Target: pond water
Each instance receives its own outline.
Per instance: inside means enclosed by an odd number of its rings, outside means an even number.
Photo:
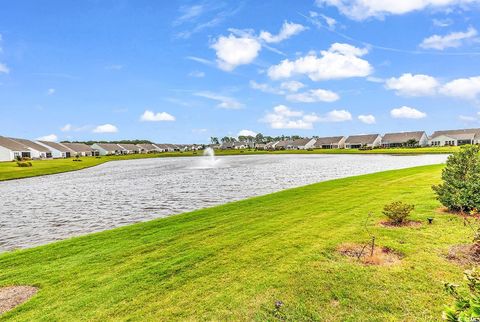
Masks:
[[[47,176],[10,181],[0,182],[0,251],[30,247],[80,235],[202,208],[331,179],[394,169],[445,162],[447,155],[392,156],[388,155],[252,155],[246,156],[184,158],[167,158],[118,161],[79,171]]]

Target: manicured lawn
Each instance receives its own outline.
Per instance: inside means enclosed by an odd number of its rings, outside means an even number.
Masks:
[[[34,167],[28,168],[21,168],[17,166],[16,162],[0,162],[0,181],[50,174],[72,171],[98,165],[110,161],[143,158],[201,156],[203,151],[197,152],[181,152],[150,154],[145,154],[118,156],[107,156],[98,158],[92,157],[83,157],[81,162],[75,162],[71,159],[46,160],[36,161],[32,161]],[[237,150],[216,151],[216,155],[239,155],[262,154],[428,154],[451,153],[457,151],[459,147],[429,147],[427,148],[409,148],[387,149],[379,149],[362,151],[355,149],[340,149],[324,150],[320,149],[311,151],[303,150],[271,151]]]
[[[0,255],[0,286],[16,284],[37,286],[41,289],[33,299],[0,318],[23,321],[119,320],[158,321],[187,320],[275,320],[272,310],[277,299],[284,302],[281,313],[286,320],[296,321],[439,321],[444,304],[450,300],[443,292],[443,281],[459,282],[462,278],[462,268],[446,260],[443,255],[451,245],[470,242],[472,234],[459,217],[435,212],[439,205],[432,192],[431,185],[438,182],[442,166],[436,165],[380,173],[325,182],[211,208],[68,240],[37,248]],[[392,247],[404,255],[402,262],[393,266],[365,266],[338,254],[334,248],[345,242],[365,242],[370,239],[363,228],[368,212],[374,212],[368,228],[376,235],[378,245]],[[425,222],[427,217],[434,217],[434,224],[413,228],[384,228],[375,224],[382,218],[381,211],[384,203],[399,200],[416,204],[413,218]]]

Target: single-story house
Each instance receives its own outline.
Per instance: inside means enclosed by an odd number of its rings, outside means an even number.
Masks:
[[[244,149],[249,148],[249,144],[247,142],[241,141],[236,141],[234,142],[233,143],[233,148],[236,149]]]
[[[480,129],[462,129],[460,130],[455,130],[435,131],[432,135],[429,140],[429,145],[434,146],[459,146],[467,144],[480,144]]]
[[[255,149],[260,150],[266,150],[266,144],[262,143],[256,143],[255,145]]]
[[[302,139],[298,139],[291,141],[287,144],[286,149],[293,150],[304,150],[313,148],[313,147],[315,143],[315,139],[309,138],[306,138]]]
[[[110,155],[118,155],[127,154],[127,150],[124,149],[124,148],[117,144],[111,143],[95,143],[91,146],[93,150],[97,150],[101,156]]]
[[[374,148],[380,146],[382,141],[380,134],[368,134],[366,135],[353,135],[348,137],[345,141],[345,148],[348,149],[371,148]]]
[[[55,158],[67,158],[71,157],[74,153],[74,151],[73,151],[67,147],[61,144],[56,142],[44,141],[37,141],[35,142],[48,148],[49,148],[52,153],[52,157]]]
[[[31,150],[26,146],[20,143],[5,137],[0,136],[0,161],[10,161],[14,160],[18,158],[31,158]]]
[[[287,149],[287,146],[293,141],[289,140],[281,140],[283,141],[278,141],[275,145],[275,150],[283,150]]]
[[[232,142],[224,142],[220,145],[220,149],[225,150],[229,149],[233,149],[234,147],[234,143]]]
[[[389,133],[385,134],[382,139],[382,146],[387,148],[400,147],[404,147],[421,146],[423,147],[428,145],[428,138],[427,134],[423,131],[414,131],[416,132],[411,132]]]
[[[332,137],[325,137],[317,138],[315,144],[314,143],[314,148],[321,149],[341,149],[345,148],[345,144],[346,138],[345,136],[336,136]]]
[[[126,144],[120,143],[116,145],[119,145],[125,152],[126,150],[126,154],[138,154],[142,152],[142,149],[136,145],[134,144]]]
[[[99,151],[94,149],[88,145],[83,143],[61,143],[62,145],[67,147],[68,148],[73,151],[73,155],[71,156],[90,156],[99,155]]]
[[[274,141],[272,142],[268,142],[265,146],[265,150],[275,150],[275,147],[279,141]]]
[[[36,159],[43,159],[52,158],[52,151],[48,148],[44,146],[29,140],[25,139],[9,138],[23,145],[28,147],[28,148],[31,152],[31,158]]]
[[[162,152],[161,149],[153,144],[147,143],[143,143],[145,144],[137,144],[137,146],[141,149],[142,153],[149,153]]]

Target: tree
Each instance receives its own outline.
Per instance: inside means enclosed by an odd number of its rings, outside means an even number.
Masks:
[[[410,147],[417,147],[419,145],[419,141],[418,141],[415,139],[409,139],[405,144],[405,146]]]
[[[447,159],[446,166],[443,170],[442,175],[442,183],[432,187],[436,194],[439,201],[451,211],[469,212],[480,208],[480,146],[472,145],[467,145],[462,147],[460,151],[453,154]]]
[[[474,267],[473,269],[464,271],[465,280],[467,281],[467,287],[459,292],[458,285],[447,283],[444,284],[445,291],[455,299],[454,305],[446,308],[443,313],[443,319],[451,322],[464,321],[477,321],[480,315],[480,273]]]
[[[231,142],[230,139],[231,138],[226,136],[222,138],[221,141],[223,143],[227,143]]]
[[[263,143],[264,139],[264,137],[262,133],[258,133],[255,137],[255,142],[258,143]]]
[[[216,137],[212,137],[210,138],[211,144],[219,144],[219,139]]]

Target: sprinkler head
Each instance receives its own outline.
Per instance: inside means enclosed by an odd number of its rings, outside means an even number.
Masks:
[[[432,217],[428,218],[427,219],[429,224],[432,224],[433,223],[433,219],[435,218],[430,218]]]

